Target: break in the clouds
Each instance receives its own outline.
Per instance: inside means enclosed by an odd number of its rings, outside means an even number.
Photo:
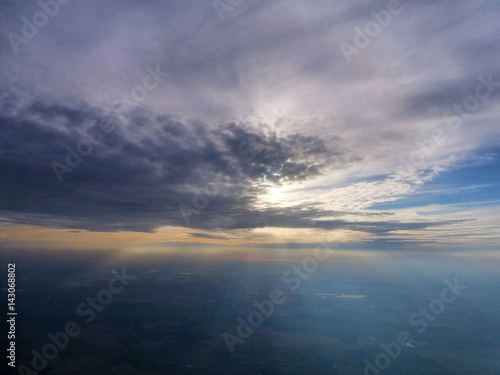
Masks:
[[[500,222],[495,210],[498,205],[500,62],[499,5],[490,1],[359,1],[331,4],[320,1],[117,1],[4,1],[0,6],[0,170],[0,208],[3,219],[14,223],[98,231],[155,231],[165,227],[191,227],[191,238],[223,240],[248,232],[248,238],[269,238],[273,228],[298,230],[314,242],[315,230],[359,234],[359,241],[411,242],[424,244],[477,242],[493,245],[498,238]],[[491,178],[477,184],[478,167]]]

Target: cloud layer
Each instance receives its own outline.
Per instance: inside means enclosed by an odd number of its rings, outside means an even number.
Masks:
[[[450,241],[450,227],[463,238],[477,233],[488,243],[498,236],[499,217],[469,208],[431,211],[421,207],[446,204],[424,188],[444,173],[467,163],[463,173],[474,176],[474,161],[479,158],[495,170],[499,163],[500,131],[497,122],[500,106],[500,43],[498,21],[500,10],[495,3],[480,0],[399,2],[400,11],[388,15],[388,1],[354,1],[344,4],[328,4],[318,1],[243,1],[222,14],[207,1],[69,1],[28,39],[22,29],[41,8],[37,1],[4,1],[0,6],[0,173],[0,208],[3,219],[19,223],[98,231],[154,231],[167,226],[196,228],[192,238],[220,239],[231,238],[231,231],[275,228],[361,231],[360,238],[431,242]],[[417,195],[426,199],[419,207],[373,209]],[[376,21],[382,13],[388,21],[370,34],[368,25]],[[470,223],[479,222],[488,216],[489,230],[479,230]],[[347,60],[341,45],[347,43],[357,49]],[[156,80],[147,77],[155,67],[166,73]],[[439,188],[451,192],[458,181],[450,181]],[[359,30],[365,33],[366,45],[360,45]],[[26,39],[16,45],[13,34]],[[99,127],[104,118],[111,129]],[[496,207],[500,197],[494,196],[491,205]]]

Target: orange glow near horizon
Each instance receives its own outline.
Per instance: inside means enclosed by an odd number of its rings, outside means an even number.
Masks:
[[[179,227],[161,227],[152,233],[127,231],[113,232],[101,232],[82,230],[63,229],[11,223],[0,223],[0,241],[5,243],[14,248],[69,249],[81,250],[100,249],[119,249],[125,247],[161,245],[165,243],[175,243],[198,244],[236,246],[240,245],[294,243],[337,242],[346,242],[365,239],[366,235],[346,230],[340,230],[319,232],[314,229],[268,228],[258,228],[251,230],[239,230],[215,232]]]

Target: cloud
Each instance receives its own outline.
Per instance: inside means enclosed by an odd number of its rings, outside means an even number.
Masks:
[[[500,90],[494,93],[454,131],[446,131],[446,138],[412,170],[401,171],[401,160],[407,158],[443,124],[443,113],[475,92],[480,74],[500,81],[498,22],[498,7],[484,0],[401,2],[402,10],[348,65],[340,48],[341,42],[353,43],[357,28],[374,19],[371,12],[387,9],[387,1],[356,1],[340,4],[311,1],[244,1],[221,23],[211,1],[150,0],[143,2],[114,0],[70,2],[15,55],[6,33],[21,32],[22,20],[40,9],[36,1],[0,3],[0,120],[0,208],[4,217],[14,222],[103,231],[133,230],[151,232],[162,226],[187,226],[178,208],[183,203],[199,213],[191,215],[189,226],[202,230],[234,230],[266,227],[344,229],[363,232],[373,236],[459,226],[463,217],[424,216],[410,210],[374,212],[369,207],[411,196],[442,172],[470,159],[477,149],[500,145],[498,123]],[[113,119],[118,128],[106,134],[78,166],[65,173],[60,184],[51,166],[54,161],[64,164],[69,145],[74,151],[103,118]],[[170,76],[137,106],[121,112],[107,104],[141,84],[147,67],[159,64]],[[205,192],[210,202],[206,205],[196,194]]]
[[[157,115],[146,108],[136,108],[123,114],[123,122],[115,116],[116,128],[113,132],[101,133],[100,142],[92,147],[91,141],[86,141],[87,148],[79,148],[83,140],[88,139],[105,114],[104,110],[84,104],[73,106],[40,100],[25,106],[11,104],[11,108],[1,114],[0,153],[2,181],[0,210],[17,214],[9,216],[18,221],[21,214],[24,221],[95,230],[136,230],[151,231],[162,225],[182,224],[178,208],[181,203],[191,204],[196,193],[207,188],[221,191],[212,197],[204,215],[211,218],[197,224],[199,227],[244,228],[267,225],[273,217],[253,209],[256,196],[270,185],[277,186],[293,181],[304,181],[319,175],[326,164],[341,168],[348,163],[348,156],[341,150],[336,151],[322,138],[293,134],[280,137],[273,133],[265,134],[260,130],[234,123],[225,124],[213,129],[199,121],[182,122],[170,115]],[[60,173],[61,183],[53,167],[55,161],[69,170]],[[84,154],[77,156],[79,150],[84,150]],[[77,157],[82,160],[74,166]]]
[[[189,233],[190,236],[196,238],[213,239],[217,239],[224,240],[229,239],[225,236],[213,235],[204,233],[194,232],[193,233]]]

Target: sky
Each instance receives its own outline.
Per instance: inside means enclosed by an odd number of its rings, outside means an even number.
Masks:
[[[495,1],[465,0],[388,1],[366,0],[342,2],[283,0],[159,1],[110,0],[22,1],[5,0],[0,5],[0,248],[92,249],[109,248],[176,249],[182,246],[276,248],[299,244],[304,248],[324,241],[344,249],[395,249],[411,251],[497,251],[500,234],[500,36],[500,5]]]

